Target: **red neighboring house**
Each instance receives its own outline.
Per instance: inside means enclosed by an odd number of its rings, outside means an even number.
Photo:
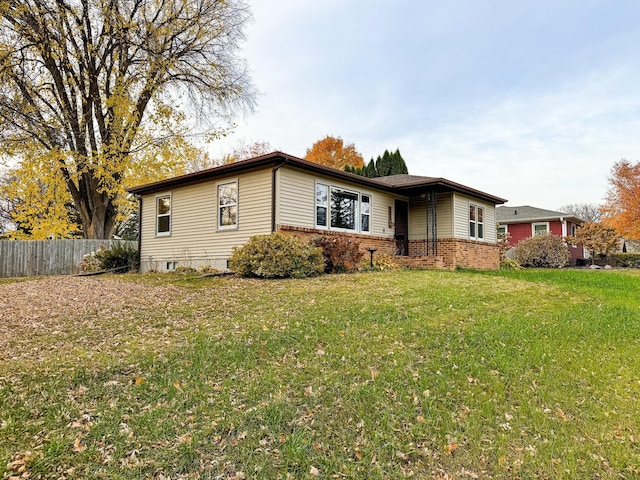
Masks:
[[[574,235],[576,227],[585,222],[581,218],[561,212],[542,209],[529,206],[497,206],[496,211],[496,217],[498,225],[498,235],[510,234],[509,244],[514,247],[522,240],[538,235],[549,233],[563,238],[569,235]],[[586,257],[582,245],[569,245],[570,259],[571,264],[582,263]]]

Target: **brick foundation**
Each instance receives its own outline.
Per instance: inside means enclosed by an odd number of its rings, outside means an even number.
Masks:
[[[360,250],[366,254],[368,259],[369,254],[365,248],[375,248],[381,254],[392,256],[395,254],[395,241],[391,238],[358,234],[354,234],[343,232],[335,232],[318,229],[306,228],[290,226],[280,226],[278,231],[283,234],[292,235],[305,240],[311,240],[316,237],[321,236],[346,236],[352,238],[360,244]]]
[[[395,241],[391,238],[340,232],[334,232],[318,229],[289,226],[280,226],[278,230],[282,234],[292,235],[305,240],[311,240],[318,236],[330,236],[335,235],[351,237],[360,244],[360,249],[367,255],[366,248],[376,248],[380,254],[392,256],[397,263],[410,268],[444,269],[467,268],[486,270],[499,269],[500,265],[499,249],[497,245],[462,239],[438,239],[437,244],[437,255],[424,255],[425,249],[425,240],[409,240],[409,250],[410,256],[395,256],[396,248]]]

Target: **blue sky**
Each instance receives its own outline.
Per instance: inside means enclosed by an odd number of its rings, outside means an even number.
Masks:
[[[399,148],[412,174],[446,178],[507,199],[512,206],[525,204],[553,210],[570,203],[601,203],[607,189],[607,178],[613,163],[621,159],[640,160],[640,1],[614,1],[368,0],[255,0],[250,3],[254,14],[242,50],[259,94],[256,112],[236,120],[238,126],[232,135],[212,147],[213,154],[225,152],[238,143],[269,142],[272,148],[302,157],[313,143],[327,135],[339,136],[356,147],[367,161],[386,150]]]

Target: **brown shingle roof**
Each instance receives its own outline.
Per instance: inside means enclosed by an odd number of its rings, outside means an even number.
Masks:
[[[443,178],[427,177],[411,175],[395,175],[386,177],[370,178],[364,177],[321,165],[277,151],[265,155],[201,171],[131,188],[127,191],[139,195],[153,193],[172,188],[196,184],[225,176],[268,167],[274,167],[286,165],[319,174],[340,179],[352,183],[405,195],[423,192],[426,188],[441,191],[456,191],[480,198],[495,204],[506,203],[505,199],[459,184]]]

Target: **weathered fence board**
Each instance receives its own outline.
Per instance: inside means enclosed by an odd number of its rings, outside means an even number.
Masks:
[[[0,240],[0,277],[23,277],[56,275],[75,274],[80,272],[80,264],[86,254],[94,252],[102,245],[108,247],[120,243],[126,243],[137,247],[137,243],[132,241],[112,240],[89,240],[79,239],[77,240],[53,240],[31,241]]]

